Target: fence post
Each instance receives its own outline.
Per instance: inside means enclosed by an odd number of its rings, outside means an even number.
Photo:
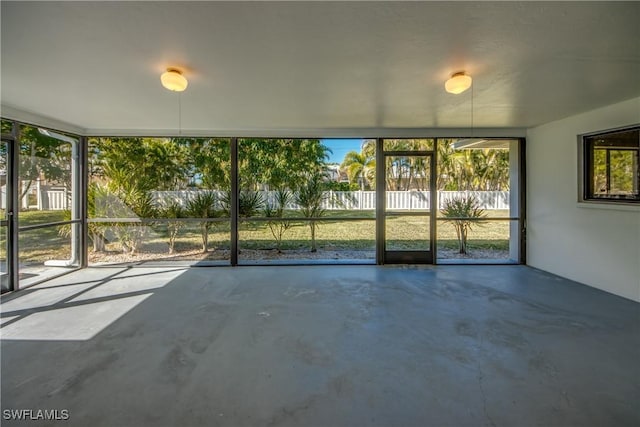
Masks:
[[[42,197],[41,188],[40,178],[36,178],[36,209],[38,210],[42,210],[42,205],[43,205],[42,201]]]

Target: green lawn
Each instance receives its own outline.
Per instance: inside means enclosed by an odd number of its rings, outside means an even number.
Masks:
[[[64,221],[70,219],[68,212],[63,211],[59,210],[53,211],[42,211],[32,210],[30,211],[22,211],[18,213],[18,222],[20,227],[55,222]]]
[[[375,211],[329,211],[318,227],[316,238],[318,249],[326,251],[375,251]],[[49,259],[67,259],[70,253],[69,238],[59,236],[59,227],[49,227],[41,229],[21,232],[19,243],[21,264],[41,263]],[[428,225],[426,217],[412,216],[389,217],[386,224],[387,246],[396,249],[424,249],[428,237]],[[469,234],[469,251],[496,251],[502,253],[508,252],[509,221],[496,221],[477,224]],[[242,219],[239,226],[239,245],[241,250],[273,250],[277,245],[266,223]],[[168,252],[167,225],[162,223],[143,226],[137,225],[128,227],[142,227],[146,231],[138,252],[162,256]],[[292,222],[291,226],[284,234],[281,249],[285,251],[297,250],[303,252],[310,248],[310,229],[307,222]],[[198,251],[201,247],[199,223],[185,223],[178,236],[176,243],[176,253]],[[209,233],[209,249],[212,251],[230,249],[229,222],[214,223]],[[20,213],[20,226],[65,220],[64,211],[28,211]],[[453,225],[438,220],[437,237],[439,250],[453,252],[457,249],[458,245]],[[108,252],[121,253],[122,248],[112,228],[104,225],[109,242],[106,247]],[[508,216],[508,211],[486,211],[490,218]],[[370,220],[339,221],[346,217],[364,217]],[[287,212],[287,216],[297,216],[297,212]]]
[[[18,247],[20,264],[42,264],[44,261],[52,259],[68,259],[70,256],[70,239],[59,235],[59,227],[55,226],[38,229],[19,232]],[[64,211],[23,211],[18,214],[19,227],[62,221],[66,219]],[[0,236],[0,244],[4,249],[6,246],[6,234],[3,229],[3,233]]]

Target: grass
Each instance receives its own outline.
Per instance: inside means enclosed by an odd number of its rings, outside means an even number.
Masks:
[[[50,259],[66,259],[70,258],[70,239],[62,237],[58,234],[59,227],[55,226],[33,230],[23,231],[19,232],[18,244],[19,256],[19,261],[21,265],[32,264],[41,264]],[[19,226],[21,227],[65,220],[65,211],[23,211],[19,213]],[[0,233],[0,245],[2,248],[2,259],[5,259],[6,249],[6,229],[3,228],[2,233]]]
[[[65,217],[65,211],[58,210],[54,211],[46,211],[30,210],[28,211],[22,211],[18,213],[18,219],[19,227],[48,223],[55,222],[64,221],[69,219],[69,217]]]
[[[330,250],[375,251],[375,211],[349,211],[328,211],[317,229],[317,244],[319,250]],[[19,247],[21,264],[40,264],[49,259],[68,259],[70,254],[70,241],[58,235],[59,226],[20,232]],[[387,245],[395,249],[421,249],[425,247],[428,236],[428,223],[426,217],[412,216],[388,217],[386,225]],[[509,252],[509,221],[495,221],[476,225],[469,234],[469,249],[471,254],[475,250]],[[239,224],[239,249],[270,250],[275,249],[275,241],[266,223],[244,219]],[[145,226],[147,232],[139,251],[144,253],[166,254],[168,250],[167,225],[160,223]],[[297,221],[284,235],[282,246],[283,251],[299,250],[304,251],[310,248],[310,232],[308,223]],[[186,223],[179,233],[175,248],[177,253],[196,250],[202,246],[198,223]],[[212,225],[209,235],[209,250],[228,250],[230,246],[230,231],[228,221]],[[20,211],[20,226],[65,220],[64,211]],[[458,244],[453,225],[438,220],[437,229],[437,242],[439,250],[456,251]],[[115,252],[123,251],[115,236],[111,231],[106,251]],[[487,211],[489,218],[508,217],[508,211]],[[338,221],[347,217],[362,217],[371,219],[356,221]],[[295,212],[287,212],[287,216],[300,216]]]

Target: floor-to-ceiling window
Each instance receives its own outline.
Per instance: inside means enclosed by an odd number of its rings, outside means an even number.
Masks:
[[[327,174],[324,197],[326,208],[322,217],[328,220],[318,222],[317,236],[322,245],[325,259],[336,261],[340,260],[348,262],[376,262],[376,210],[377,206],[376,191],[376,156],[377,148],[375,139],[326,139],[322,142],[329,148],[330,153],[325,166]]]
[[[205,264],[228,263],[230,256],[230,140],[222,138],[105,138],[89,138],[89,184],[88,188],[89,262],[93,265],[120,263],[145,263],[161,261],[197,261]]]
[[[438,263],[520,263],[520,237],[522,226],[520,207],[521,200],[520,185],[520,141],[505,139],[437,139],[437,184],[438,194],[437,253]]]
[[[78,207],[79,197],[79,137],[62,133],[39,127],[22,124],[15,124],[19,127],[14,146],[18,153],[17,163],[12,166],[17,169],[18,179],[17,188],[11,188],[17,195],[17,206],[14,213],[18,228],[18,277],[20,288],[46,279],[80,266],[80,256],[81,250],[79,237],[81,224]]]
[[[361,140],[279,139],[243,138],[238,140],[239,209],[239,263],[290,262],[300,261],[375,262],[375,141]]]
[[[363,263],[420,262],[449,263],[522,263],[523,207],[521,166],[523,141],[515,139],[402,139],[172,138],[82,138],[54,130],[2,120],[3,145],[0,154],[1,203],[0,261],[3,289],[9,289],[8,273],[11,258],[19,260],[15,270],[22,287],[78,267],[86,253],[90,265],[184,261],[205,265],[284,263]],[[86,198],[88,238],[82,241],[82,143],[88,141]],[[14,191],[16,214],[11,220],[7,215],[7,194]],[[9,227],[15,224],[17,256],[12,256]],[[18,177],[11,188],[6,176],[12,165]],[[10,159],[8,146],[14,147],[16,155]]]

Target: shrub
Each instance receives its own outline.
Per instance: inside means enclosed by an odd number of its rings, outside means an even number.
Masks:
[[[486,217],[484,210],[480,207],[480,203],[476,197],[470,195],[466,197],[460,197],[445,201],[441,210],[441,214],[447,219],[445,221],[451,223],[455,229],[459,244],[459,254],[467,254],[467,240],[468,232],[472,229],[471,224],[476,224],[481,225],[481,219]]]
[[[275,203],[266,203],[263,210],[265,218],[275,218],[267,222],[269,228],[276,242],[276,246],[278,253],[281,253],[281,246],[283,235],[292,225],[292,223],[284,218],[284,210],[287,205],[292,199],[292,195],[289,191],[283,190],[277,190],[275,194]]]
[[[239,195],[239,217],[250,217],[256,215],[265,205],[265,201],[262,193],[257,192],[253,191],[241,191]]]
[[[239,217],[247,218],[248,217],[254,216],[263,209],[266,202],[261,192],[249,191],[240,191],[238,203],[239,205]],[[220,203],[225,214],[230,215],[231,209],[231,204],[232,196],[230,191],[226,191],[221,198]]]
[[[124,203],[122,217],[134,217],[142,220],[156,217],[157,211],[150,192],[135,188],[131,188],[121,192],[120,198]],[[128,253],[135,254],[148,233],[150,223],[140,222],[117,224],[113,228],[122,246],[123,252]]]
[[[163,218],[172,219],[185,218],[185,209],[178,202],[174,201],[166,206],[159,209],[158,216]],[[169,250],[169,254],[174,254],[175,243],[179,230],[187,224],[181,221],[167,221],[167,227]]]
[[[207,219],[216,217],[215,204],[216,206],[216,194],[210,191],[201,191],[193,198],[187,202],[187,211],[192,217]],[[200,227],[202,242],[202,252],[208,252],[208,233],[213,223],[208,221],[200,221]]]

